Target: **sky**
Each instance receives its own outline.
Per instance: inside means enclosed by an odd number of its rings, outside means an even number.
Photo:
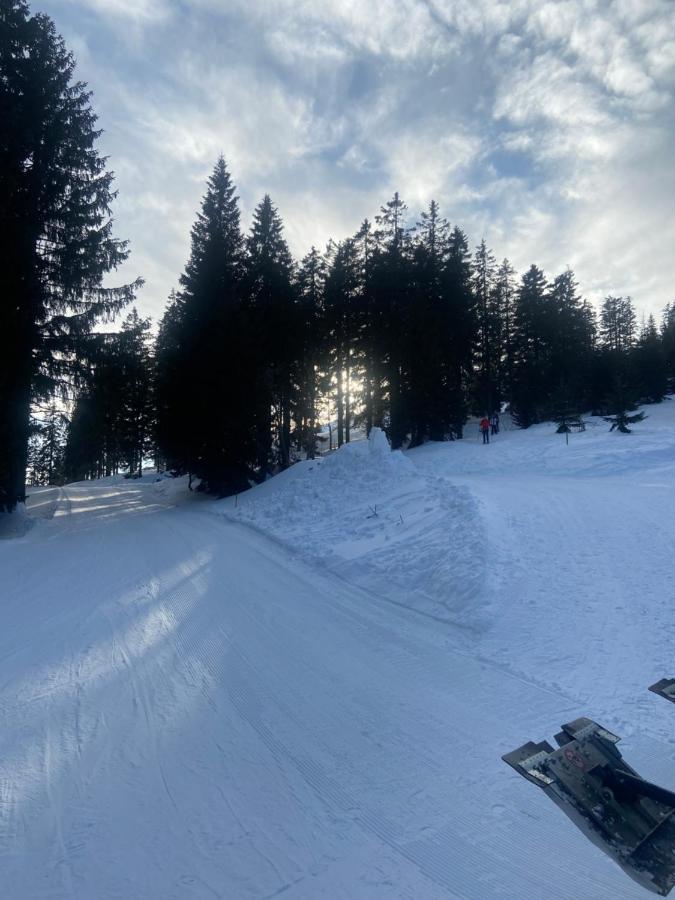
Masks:
[[[608,294],[633,296],[639,315],[659,312],[675,298],[675,0],[205,0],[32,0],[32,11],[49,13],[78,61],[77,76],[89,84],[103,134],[99,143],[116,175],[115,234],[131,241],[131,258],[116,275],[117,281],[145,277],[138,309],[158,320],[188,258],[190,232],[209,174],[222,151],[239,192],[244,230],[249,230],[253,208],[269,192],[284,221],[287,240],[297,259],[313,246],[348,237],[398,190],[408,207],[411,226],[433,197],[451,223],[464,228],[473,247],[484,237],[499,260],[507,256],[521,274],[534,262],[551,278],[570,265],[585,297],[598,304]]]

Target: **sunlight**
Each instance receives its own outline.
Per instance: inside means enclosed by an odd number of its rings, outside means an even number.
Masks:
[[[6,728],[0,740],[0,820],[13,815],[23,800],[45,786],[45,779],[57,778],[61,769],[72,763],[85,748],[82,735],[77,735],[81,698],[86,694],[91,709],[104,706],[92,702],[92,695],[111,689],[121,696],[124,690],[130,691],[133,703],[137,702],[136,681],[151,652],[164,648],[160,657],[155,656],[148,664],[161,665],[161,658],[172,659],[176,654],[173,637],[187,619],[207,589],[208,580],[204,577],[213,554],[202,550],[188,560],[157,576],[150,585],[142,585],[99,605],[98,627],[111,633],[87,647],[75,659],[71,656],[54,665],[45,665],[22,681],[12,683],[13,707],[21,717],[22,729]],[[45,733],[44,744],[26,743],[21,734],[38,734],[43,721],[59,722],[58,738]],[[187,714],[187,708],[176,702],[172,707],[174,717]],[[153,608],[139,612],[150,602]],[[5,706],[5,719],[11,710]]]

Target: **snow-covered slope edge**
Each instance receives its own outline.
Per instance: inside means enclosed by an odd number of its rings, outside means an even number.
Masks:
[[[486,576],[484,527],[471,491],[433,473],[423,474],[411,460],[399,451],[392,452],[383,432],[374,428],[368,440],[346,445],[326,458],[301,464],[237,498],[221,501],[213,507],[219,514],[248,525],[285,544],[304,559],[384,598],[473,631],[481,631],[489,620],[490,589]]]

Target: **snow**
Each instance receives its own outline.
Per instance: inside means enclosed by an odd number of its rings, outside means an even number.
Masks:
[[[653,406],[631,436],[612,434],[600,419],[566,441],[549,425],[503,432],[484,448],[471,428],[465,440],[391,454],[381,433],[315,461],[305,461],[245,494],[216,503],[188,490],[184,479],[112,479],[30,491],[27,516],[34,526],[0,545],[0,896],[18,900],[45,898],[176,900],[210,898],[461,898],[465,900],[568,898],[639,898],[645,893],[581,835],[544,795],[508,769],[499,756],[529,740],[550,739],[560,724],[586,714],[622,737],[621,750],[638,772],[672,789],[675,765],[674,708],[645,689],[658,678],[672,675],[675,434],[675,402]]]

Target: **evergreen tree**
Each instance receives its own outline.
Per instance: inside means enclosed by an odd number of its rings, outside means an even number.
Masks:
[[[668,383],[669,381],[668,390],[675,390],[675,303],[667,304],[663,314],[660,334],[667,373]]]
[[[629,385],[622,378],[616,377],[613,390],[608,400],[608,408],[610,415],[604,416],[604,420],[611,423],[610,432],[616,429],[623,434],[631,433],[630,425],[640,422],[647,416],[642,412],[636,413],[637,405],[635,401],[634,394]]]
[[[32,432],[29,444],[29,454],[28,458],[29,480],[32,485],[41,485],[60,484],[64,483],[64,461],[68,420],[66,413],[57,407],[56,403],[52,401],[41,419],[33,419]]]
[[[181,474],[187,471],[191,435],[189,434],[190,394],[193,388],[183,376],[184,336],[182,330],[184,298],[173,289],[170,294],[167,307],[160,323],[155,345],[155,441],[159,463],[170,470]]]
[[[408,208],[396,192],[391,200],[384,205],[375,219],[377,227],[375,234],[377,245],[373,266],[373,285],[376,320],[376,342],[382,354],[376,364],[382,366],[387,403],[387,411],[385,425],[392,448],[399,448],[403,443],[410,426],[409,407],[406,401],[406,373],[408,298],[410,272],[409,261],[410,242],[405,227],[405,216]]]
[[[634,383],[635,379],[632,363],[632,352],[635,342],[635,314],[630,298],[609,296],[603,301],[599,318],[599,340],[590,379],[592,404],[593,410],[606,411],[608,398],[615,395],[617,381],[626,384]]]
[[[296,279],[296,290],[299,306],[299,315],[298,319],[300,330],[298,374],[292,413],[296,426],[296,446],[305,453],[307,458],[314,458],[318,425],[321,370],[325,359],[326,333],[326,322],[324,298],[326,275],[326,260],[316,248],[312,247],[299,266]]]
[[[514,380],[511,412],[517,425],[526,428],[540,420],[546,400],[545,379],[548,358],[547,333],[547,312],[546,282],[543,272],[535,264],[522,277],[516,300],[514,336]]]
[[[95,394],[91,396],[83,391],[75,401],[73,412],[68,425],[64,461],[65,480],[69,482],[102,477],[105,473],[106,460],[104,427],[102,420],[102,408]]]
[[[571,404],[578,409],[582,407],[586,396],[595,338],[592,310],[580,298],[574,273],[569,269],[555,278],[548,291],[549,320],[547,324],[547,339],[549,346],[548,370],[545,387],[552,397],[560,393],[561,389],[568,394]]]
[[[479,414],[492,412],[498,408],[501,398],[499,394],[499,373],[501,361],[500,320],[498,313],[497,266],[495,258],[483,238],[474,255],[473,266],[473,289],[478,321],[478,337],[476,351],[474,397],[474,411]]]
[[[464,425],[468,415],[468,386],[473,376],[473,350],[475,346],[478,324],[475,300],[471,285],[472,277],[471,261],[467,237],[459,227],[455,226],[449,236],[442,279],[444,300],[448,322],[447,331],[449,344],[447,358],[447,395],[449,431],[452,438],[462,438]]]
[[[73,80],[75,62],[47,15],[31,16],[26,0],[6,0],[0,7],[0,246],[4,257],[0,265],[0,333],[3,342],[0,357],[0,510],[10,511],[23,499],[29,437],[31,401],[49,398],[57,387],[72,375],[76,354],[85,355],[84,338],[99,319],[111,317],[129,301],[140,282],[117,289],[102,288],[102,277],[128,257],[126,244],[113,238],[110,206],[113,199],[112,176],[95,146],[99,133],[85,85]]]
[[[294,386],[297,382],[297,365],[301,353],[300,314],[295,298],[293,260],[283,235],[283,223],[269,196],[265,196],[254,212],[253,223],[247,242],[246,274],[247,300],[253,315],[252,319],[256,342],[256,373],[254,409],[256,424],[257,463],[259,477],[264,477],[274,465],[286,468],[290,462],[291,432],[291,413],[294,403]]]
[[[152,368],[149,350],[149,321],[141,319],[134,309],[124,323],[121,332],[98,335],[89,352],[91,364],[86,372],[80,376],[73,417],[69,425],[66,452],[66,473],[70,481],[112,475],[126,469],[129,475],[141,475],[143,458],[151,451],[154,411],[151,383]]]
[[[447,221],[440,216],[437,203],[432,200],[427,211],[423,212],[418,223],[411,270],[411,305],[409,325],[409,397],[412,447],[427,439],[442,440],[451,427],[449,411],[448,357],[450,352],[450,307],[443,291],[443,277],[449,229]]]
[[[600,317],[600,337],[603,348],[610,352],[625,353],[633,347],[635,341],[636,325],[636,318],[631,299],[620,297],[608,296],[603,302]]]
[[[255,465],[255,425],[252,407],[253,350],[254,346],[252,324],[243,302],[244,252],[237,199],[231,177],[221,155],[208,181],[206,192],[191,234],[191,254],[181,280],[181,292],[173,295],[161,325],[156,349],[158,409],[157,441],[160,453],[171,467],[198,476],[206,489],[219,494],[233,492],[247,486]]]
[[[325,284],[325,307],[326,329],[329,345],[328,361],[330,382],[334,390],[334,406],[337,417],[337,447],[349,441],[353,410],[352,383],[354,372],[353,368],[358,327],[358,261],[354,239],[347,239],[336,247]]]
[[[93,355],[93,361],[86,374],[81,375],[73,412],[68,428],[65,456],[65,473],[67,481],[76,481],[103,477],[118,473],[121,465],[121,431],[123,390],[119,352],[118,335],[106,334]]]
[[[141,474],[143,461],[152,451],[155,413],[153,391],[153,362],[150,345],[150,320],[141,318],[134,307],[123,324],[119,338],[119,378],[121,385],[119,428],[119,437],[121,458],[130,475]]]
[[[385,407],[383,330],[380,313],[377,306],[375,268],[377,241],[370,221],[365,219],[353,239],[357,263],[358,285],[358,298],[357,302],[358,318],[358,337],[355,349],[359,363],[363,385],[362,389],[363,401],[363,417],[368,435],[373,425],[382,427]]]
[[[650,315],[642,330],[637,343],[633,352],[635,377],[640,396],[645,402],[654,403],[661,402],[667,392],[668,384],[668,369],[662,341],[657,329],[654,318]]]
[[[497,272],[494,293],[494,302],[495,314],[498,325],[499,365],[498,378],[498,392],[501,400],[511,400],[514,366],[514,327],[516,290],[515,271],[508,259],[504,258]]]

